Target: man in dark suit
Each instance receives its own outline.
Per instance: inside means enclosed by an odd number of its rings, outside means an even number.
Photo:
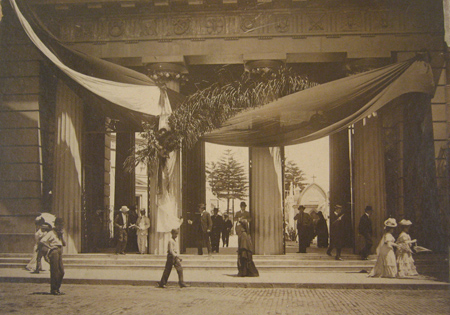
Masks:
[[[365,212],[361,217],[359,223],[358,230],[360,235],[364,236],[365,246],[361,249],[360,254],[362,260],[367,260],[370,253],[371,248],[373,244],[372,237],[372,224],[370,216],[372,215],[373,211],[372,207],[369,205],[365,207]]]
[[[233,225],[230,219],[229,218],[228,214],[225,214],[224,216],[224,220],[222,228],[222,237],[223,247],[228,247],[229,243],[229,236]]]
[[[203,247],[207,247],[208,253],[211,256],[211,244],[209,236],[212,228],[212,222],[210,214],[206,210],[206,206],[203,204],[199,204],[198,209],[200,214],[198,216],[198,211],[192,220],[188,220],[188,224],[192,225],[194,229],[194,233],[196,233],[198,238],[197,240],[198,248],[198,255],[203,255]]]
[[[298,208],[299,212],[294,218],[297,222],[299,249],[298,253],[306,253],[306,250],[310,243],[311,239],[311,231],[313,228],[313,222],[311,216],[307,213],[304,212],[305,208],[302,204]]]
[[[212,223],[211,238],[211,242],[212,252],[219,252],[219,248],[220,236],[222,231],[222,227],[224,222],[222,216],[218,214],[219,210],[218,208],[214,208],[213,210],[213,214],[211,217]]]
[[[341,205],[335,205],[335,213],[336,219],[332,224],[330,228],[330,245],[327,251],[327,255],[331,256],[331,253],[334,248],[336,248],[336,253],[335,260],[342,260],[340,256],[341,256],[341,252],[343,245],[344,240],[345,224],[343,220],[344,215],[342,210],[343,210]]]
[[[200,222],[201,224],[201,228],[202,244],[202,248],[206,246],[208,251],[208,255],[211,255],[211,250],[210,233],[212,228],[212,224],[211,215],[206,211],[206,207],[204,204],[200,204],[199,206],[201,214]]]
[[[117,239],[116,254],[121,254],[125,255],[125,251],[128,239],[128,230],[130,226],[129,209],[127,206],[122,206],[119,211],[121,212],[115,217],[114,224],[117,229]]]

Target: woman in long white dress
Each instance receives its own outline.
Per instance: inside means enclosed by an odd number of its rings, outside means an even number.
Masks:
[[[412,255],[411,245],[417,242],[415,240],[411,240],[409,233],[409,228],[412,224],[411,220],[406,220],[402,219],[399,223],[402,229],[402,231],[399,236],[397,240],[397,255],[398,275],[399,277],[416,276],[418,275],[414,262]]]
[[[397,266],[396,257],[394,252],[393,247],[398,247],[392,234],[392,233],[397,225],[395,218],[389,218],[384,222],[385,228],[385,232],[381,239],[379,244],[377,248],[377,255],[378,255],[376,263],[369,275],[371,277],[378,277],[395,278],[397,275]]]

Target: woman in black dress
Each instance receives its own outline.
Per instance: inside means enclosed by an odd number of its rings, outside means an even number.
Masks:
[[[253,277],[258,277],[259,275],[258,271],[253,261],[252,244],[251,238],[248,232],[248,224],[245,219],[241,221],[241,227],[240,232],[238,236],[238,277],[246,277],[244,276]]]
[[[317,245],[320,248],[327,248],[328,246],[328,228],[327,223],[321,211],[320,211],[316,214],[318,214],[319,218],[316,224]]]

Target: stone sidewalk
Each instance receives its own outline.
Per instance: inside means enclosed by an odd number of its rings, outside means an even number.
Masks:
[[[400,279],[376,278],[369,278],[367,273],[349,272],[260,272],[260,276],[252,278],[248,277],[243,278],[237,277],[237,273],[220,270],[184,270],[185,281],[194,287],[238,287],[261,288],[315,288],[378,289],[425,289],[429,290],[442,289],[446,290],[450,288],[449,283],[439,281],[423,276]],[[161,277],[163,270],[141,270],[137,271],[130,269],[126,270],[96,269],[78,269],[65,268],[64,284],[93,284],[116,285],[137,285],[154,286]],[[19,283],[49,283],[49,271],[45,271],[38,274],[33,274],[24,269],[14,268],[0,268],[0,282]],[[177,272],[174,269],[169,279],[169,286],[177,286]]]

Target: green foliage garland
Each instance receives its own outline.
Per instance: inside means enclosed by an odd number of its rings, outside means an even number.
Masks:
[[[296,73],[290,68],[282,67],[276,71],[264,68],[259,68],[244,72],[238,81],[221,77],[219,81],[204,89],[199,90],[187,98],[171,115],[169,119],[170,130],[159,131],[156,124],[144,123],[142,135],[145,141],[137,146],[135,156],[130,156],[126,164],[129,169],[141,163],[155,163],[158,159],[167,157],[168,153],[179,148],[183,145],[189,148],[193,147],[202,135],[220,127],[226,120],[243,110],[250,108],[255,108],[269,103],[279,98],[317,85],[317,83],[310,82],[307,77]]]

